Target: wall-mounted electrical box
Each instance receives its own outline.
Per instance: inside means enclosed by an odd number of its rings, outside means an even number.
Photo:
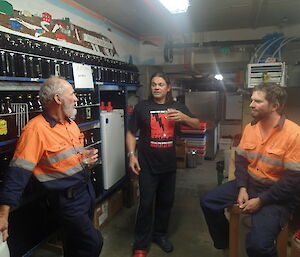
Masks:
[[[247,86],[248,88],[252,88],[255,86],[264,82],[273,82],[278,84],[283,87],[286,87],[286,64],[283,62],[276,62],[274,63],[262,63],[248,64],[247,75]]]

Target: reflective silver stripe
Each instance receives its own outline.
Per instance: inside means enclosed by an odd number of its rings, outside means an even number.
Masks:
[[[33,171],[36,165],[36,164],[23,159],[17,158],[13,158],[10,162],[9,166],[12,167],[16,167],[23,168],[30,171]]]
[[[80,152],[85,148],[81,146],[79,147],[73,147],[65,151],[59,153],[48,158],[44,157],[40,160],[39,164],[50,165],[51,165],[55,163],[66,159]]]
[[[78,147],[74,147],[74,148],[76,152],[77,154],[77,152],[81,152],[86,148],[82,146],[76,146]]]
[[[251,177],[252,178],[257,181],[264,184],[271,185],[272,185],[278,181],[279,180],[273,180],[259,177],[252,173],[248,170],[248,173]]]
[[[290,170],[299,171],[300,173],[300,163],[296,162],[285,162],[284,164],[284,168]]]
[[[236,150],[238,154],[248,159],[254,160],[258,160],[264,162],[273,166],[282,167],[283,167],[283,162],[282,160],[278,160],[262,154],[260,153],[255,153],[246,151],[240,148],[237,148]]]
[[[52,172],[45,174],[39,174],[35,175],[37,179],[41,182],[45,182],[54,180],[66,177],[71,176],[83,170],[83,168],[81,164],[77,164],[79,165],[73,166],[73,167],[66,170],[62,172]]]

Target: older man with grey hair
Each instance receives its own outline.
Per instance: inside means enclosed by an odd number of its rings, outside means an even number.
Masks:
[[[72,119],[76,114],[75,104],[78,100],[72,86],[64,79],[57,77],[50,77],[42,86],[39,93],[43,108],[43,113],[34,118],[25,126],[19,139],[14,156],[10,163],[0,190],[0,228],[4,242],[8,237],[8,219],[10,208],[17,205],[25,187],[32,175],[46,188],[51,195],[60,219],[62,233],[64,256],[69,257],[99,257],[102,248],[103,240],[100,232],[93,227],[92,218],[94,207],[95,194],[90,179],[90,172],[87,166],[97,161],[98,157],[97,150],[84,150],[83,144],[84,138],[77,125]]]

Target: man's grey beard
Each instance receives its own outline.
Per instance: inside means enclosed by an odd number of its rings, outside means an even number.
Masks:
[[[77,113],[77,109],[75,108],[75,104],[70,105],[66,105],[65,100],[63,103],[63,109],[65,113],[66,116],[70,118],[75,118],[75,117]]]

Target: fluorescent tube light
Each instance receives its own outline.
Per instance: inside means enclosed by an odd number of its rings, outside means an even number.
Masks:
[[[217,74],[213,77],[217,80],[223,80],[223,78],[222,74]]]
[[[189,0],[159,0],[167,10],[168,10],[173,14],[183,13],[186,12],[189,6],[190,5]]]

